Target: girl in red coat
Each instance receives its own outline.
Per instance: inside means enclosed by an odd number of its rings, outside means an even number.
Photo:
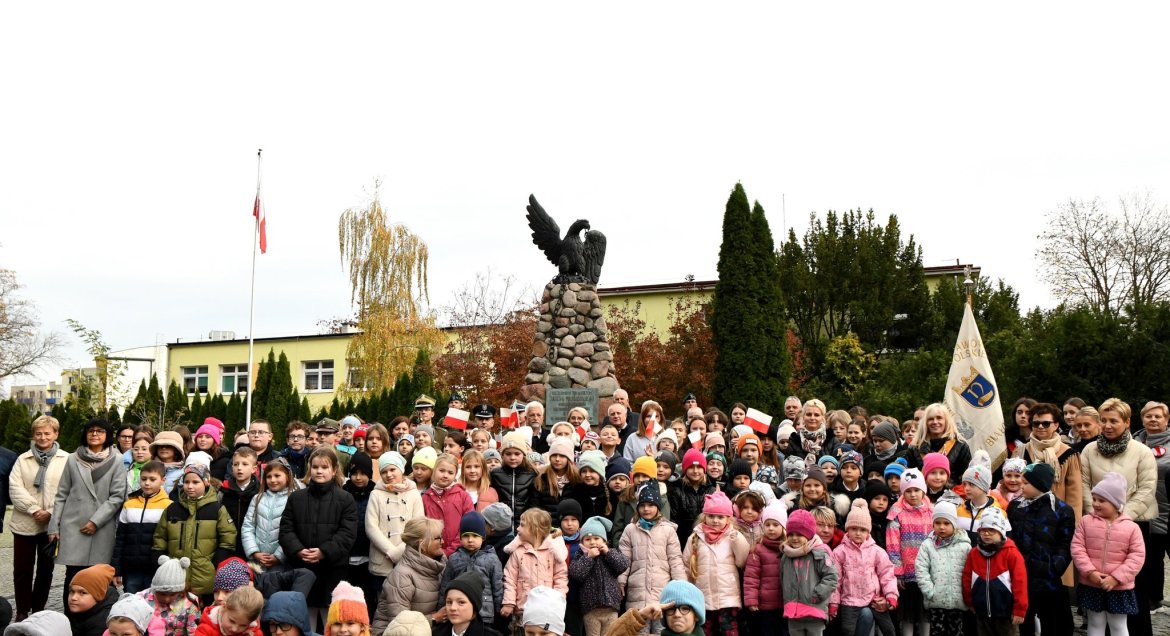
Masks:
[[[752,633],[762,636],[776,636],[782,621],[782,611],[780,568],[780,559],[785,539],[785,526],[787,522],[787,508],[781,501],[775,501],[765,507],[762,514],[762,537],[755,545],[748,559],[744,574],[744,606],[749,610],[748,621]]]
[[[422,495],[424,510],[426,516],[443,522],[442,541],[444,555],[449,556],[460,547],[459,527],[462,516],[475,508],[471,497],[461,484],[455,482],[458,468],[458,461],[453,455],[443,454],[436,458],[431,485]]]
[[[212,607],[205,620],[201,622],[195,634],[197,636],[261,636],[262,633],[258,622],[264,603],[263,595],[254,587],[243,586],[228,594],[223,605]]]

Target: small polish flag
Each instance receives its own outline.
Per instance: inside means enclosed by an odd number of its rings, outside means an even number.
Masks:
[[[652,412],[647,415],[645,428],[647,436],[653,441],[663,429],[656,412]]]
[[[748,408],[744,422],[759,434],[768,434],[772,420],[772,416],[752,408]]]
[[[578,441],[583,440],[585,436],[590,430],[590,425],[588,422],[584,422],[576,428],[576,432]]]
[[[515,428],[519,426],[519,415],[517,411],[511,408],[501,407],[499,413],[499,419],[500,423],[503,428]]]
[[[453,408],[449,408],[444,418],[443,425],[449,428],[461,430],[467,430],[469,418],[470,415],[468,411]]]

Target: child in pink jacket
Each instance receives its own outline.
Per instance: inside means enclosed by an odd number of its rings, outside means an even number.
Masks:
[[[868,633],[875,623],[882,636],[895,636],[891,612],[897,607],[898,595],[897,582],[893,566],[886,552],[876,544],[870,535],[872,524],[867,504],[862,498],[853,502],[845,524],[846,538],[833,551],[833,558],[841,578],[830,600],[829,610],[830,618],[840,616],[840,634]],[[857,631],[859,621],[867,627]]]
[[[521,515],[519,529],[520,546],[509,558],[504,571],[504,592],[500,616],[512,618],[512,633],[524,633],[522,610],[517,612],[517,608],[523,608],[530,591],[537,586],[551,587],[567,597],[568,590],[568,569],[565,556],[553,550],[554,541],[550,537],[551,517],[544,509],[530,508]]]
[[[1124,476],[1110,471],[1092,490],[1092,512],[1083,516],[1074,534],[1071,549],[1073,560],[1079,575],[1078,602],[1087,615],[1088,636],[1103,636],[1107,624],[1112,634],[1126,634],[1127,616],[1139,613],[1134,589],[1136,575],[1142,569],[1145,559],[1145,547],[1139,527],[1123,512],[1127,490],[1127,483]]]
[[[740,570],[746,563],[750,547],[749,539],[733,526],[734,509],[730,500],[721,490],[705,496],[703,511],[683,552],[690,580],[703,594],[706,606],[704,630],[707,634],[722,634],[726,636],[738,636],[738,612],[742,606]]]
[[[894,568],[894,573],[901,589],[898,601],[898,617],[903,630],[909,625],[916,625],[924,634],[929,628],[929,617],[924,605],[924,601],[916,580],[916,560],[920,547],[933,527],[933,507],[926,494],[927,486],[922,472],[916,469],[905,469],[900,480],[901,498],[890,508],[886,539],[886,549]]]
[[[422,493],[423,508],[426,516],[443,522],[442,542],[444,555],[449,556],[457,550],[461,544],[459,529],[462,517],[466,513],[474,509],[474,504],[468,492],[456,479],[458,463],[454,456],[445,453],[437,458],[433,469],[431,486]]]

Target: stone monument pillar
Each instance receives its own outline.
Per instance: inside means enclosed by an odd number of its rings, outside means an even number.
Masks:
[[[539,320],[534,338],[532,356],[521,394],[523,400],[545,400],[545,389],[597,388],[600,403],[607,407],[619,385],[616,379],[605,320],[595,284],[586,282],[559,283],[554,280],[545,287],[541,300]]]

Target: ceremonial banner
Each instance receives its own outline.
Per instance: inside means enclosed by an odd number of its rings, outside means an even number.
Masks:
[[[960,438],[966,441],[972,450],[984,449],[992,459],[993,467],[998,467],[1006,458],[1006,445],[1003,415],[997,387],[970,304],[964,304],[964,314],[954,351],[943,402],[950,410],[955,419]]]

